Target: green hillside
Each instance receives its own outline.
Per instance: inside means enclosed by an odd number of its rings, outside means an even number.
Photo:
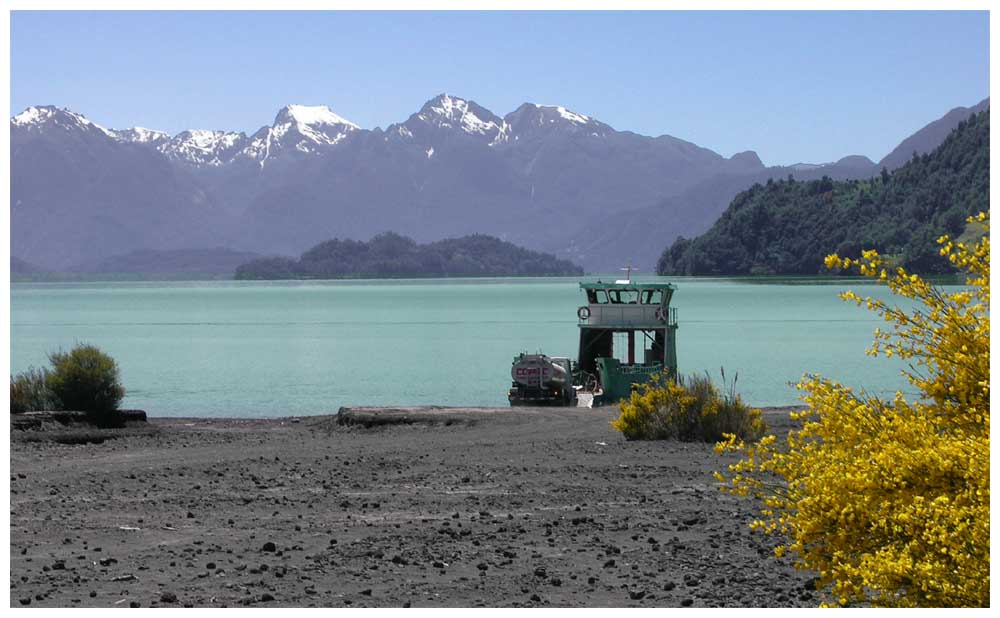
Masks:
[[[826,272],[822,259],[831,252],[854,258],[864,249],[874,248],[913,272],[930,274],[949,272],[949,265],[938,257],[936,239],[945,233],[957,238],[966,231],[965,217],[989,208],[989,109],[962,122],[934,152],[913,158],[890,175],[884,169],[880,177],[863,180],[835,181],[825,178],[816,181],[770,180],[739,194],[711,229],[695,239],[678,238],[661,256],[657,268],[660,275],[718,275],[795,274],[812,275]]]
[[[367,242],[334,239],[320,243],[307,251],[297,260],[280,257],[256,259],[240,266],[235,273],[235,279],[304,279],[458,277],[503,276],[549,276],[582,275],[582,268],[549,254],[531,251],[493,237],[477,234],[455,239],[448,239],[421,245],[409,238],[389,232],[377,236]]]

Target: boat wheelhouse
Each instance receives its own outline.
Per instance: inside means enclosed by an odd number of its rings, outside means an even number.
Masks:
[[[580,336],[578,359],[578,369],[595,377],[598,383],[599,394],[594,397],[594,405],[613,404],[630,395],[634,385],[648,382],[653,374],[677,375],[676,337],[677,311],[669,305],[676,286],[668,283],[649,282],[639,283],[626,279],[611,283],[597,282],[580,284],[588,303],[578,309]]]

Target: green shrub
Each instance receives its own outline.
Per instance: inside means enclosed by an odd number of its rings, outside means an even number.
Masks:
[[[31,367],[26,371],[11,378],[11,413],[21,413],[30,411],[51,410],[57,407],[54,397],[47,383],[49,373],[45,368],[38,369]]]
[[[632,393],[630,399],[622,402],[620,417],[611,424],[629,440],[647,440],[674,439],[684,441],[696,441],[715,442],[723,439],[723,434],[734,434],[744,440],[754,440],[763,435],[765,428],[760,411],[747,406],[735,391],[736,379],[723,395],[707,376],[692,375],[686,381],[682,378],[676,381],[657,374],[650,383],[641,385]]]
[[[48,376],[48,385],[59,404],[59,409],[85,412],[97,422],[107,422],[113,417],[124,394],[124,388],[120,385],[118,368],[114,360],[93,345],[77,345],[69,353],[57,352],[50,354],[49,358],[53,368]]]

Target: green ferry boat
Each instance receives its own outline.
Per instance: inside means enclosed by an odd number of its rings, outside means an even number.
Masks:
[[[579,283],[588,303],[578,308],[580,338],[576,369],[596,383],[593,405],[613,404],[629,396],[635,385],[648,382],[653,374],[677,375],[676,335],[677,325],[677,311],[670,303],[676,287],[669,283],[652,282],[634,283],[630,277],[613,283],[595,282]]]

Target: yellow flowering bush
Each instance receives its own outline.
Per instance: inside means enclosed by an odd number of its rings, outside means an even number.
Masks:
[[[920,302],[910,312],[847,291],[840,296],[879,313],[890,328],[877,331],[869,354],[902,357],[911,361],[904,374],[921,395],[910,402],[899,392],[888,402],[815,375],[806,375],[798,385],[808,409],[794,416],[799,422],[782,446],[772,435],[751,446],[730,435],[716,446],[717,452],[734,451],[742,455],[725,476],[716,474],[726,490],[761,500],[761,516],[751,527],[785,536],[774,553],[794,552],[798,566],[816,571],[832,605],[916,606],[988,606],[990,575],[989,510],[989,261],[988,214],[973,217],[988,233],[972,247],[940,237],[940,253],[967,274],[967,288],[948,294],[901,268],[890,269],[875,251],[864,252],[860,260],[828,256],[827,267],[850,269],[888,286],[894,293]]]
[[[756,439],[766,431],[760,411],[747,406],[735,392],[735,381],[728,393],[722,395],[708,377],[693,375],[685,382],[660,375],[654,375],[650,383],[639,385],[620,406],[620,417],[610,424],[628,439],[652,440],[665,439],[714,442],[729,434],[745,439]]]

